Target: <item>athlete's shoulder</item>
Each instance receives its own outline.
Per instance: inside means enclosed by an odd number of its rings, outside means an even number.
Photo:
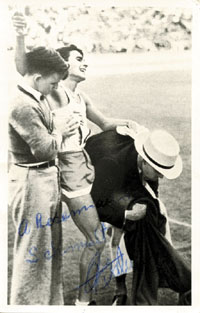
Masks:
[[[88,94],[82,90],[79,89],[78,92],[83,101],[85,102],[86,106],[92,105],[92,101]]]

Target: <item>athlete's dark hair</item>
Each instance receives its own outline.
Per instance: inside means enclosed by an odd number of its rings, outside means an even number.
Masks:
[[[39,73],[43,76],[48,76],[54,73],[57,73],[63,76],[63,77],[66,76],[68,67],[63,59],[60,55],[56,50],[43,47],[38,47],[27,53],[26,54],[26,59],[27,73],[30,74]]]
[[[61,56],[65,61],[68,61],[69,55],[70,57],[70,52],[76,50],[74,51],[78,51],[83,57],[84,55],[83,51],[76,46],[77,45],[71,44],[69,44],[67,45],[57,49],[56,50]]]

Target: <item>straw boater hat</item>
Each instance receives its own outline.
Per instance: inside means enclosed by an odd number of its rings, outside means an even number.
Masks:
[[[137,151],[141,157],[145,160],[155,169],[167,178],[170,179],[175,179],[181,174],[182,170],[182,160],[179,154],[180,150],[177,142],[174,137],[167,132],[163,130],[155,130],[152,132],[146,131],[137,134],[135,138],[135,146]]]
[[[146,129],[142,130],[142,131],[132,135],[129,130],[127,134],[123,133],[123,135],[128,135],[135,139],[135,147],[139,155],[151,165],[155,169],[164,176],[169,179],[175,179],[181,174],[182,170],[182,160],[179,154],[180,150],[179,145],[173,136],[164,130],[160,129],[159,130],[155,130],[151,132]],[[122,134],[119,130],[118,132]]]

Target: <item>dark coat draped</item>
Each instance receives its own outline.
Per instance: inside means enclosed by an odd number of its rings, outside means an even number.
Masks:
[[[165,230],[166,219],[160,212],[159,203],[157,199],[153,198],[142,184],[140,178],[137,166],[137,152],[134,145],[134,140],[128,136],[123,136],[118,134],[114,131],[107,131],[91,137],[88,141],[86,147],[95,168],[95,180],[92,191],[92,196],[97,207],[98,213],[101,221],[107,222],[117,227],[122,228],[124,223],[124,211],[132,207],[133,203],[143,203],[147,205],[147,212],[145,217],[138,221],[126,221],[124,226],[126,247],[130,258],[134,261],[133,276],[133,304],[140,305],[153,305],[157,303],[157,295],[158,287],[168,287],[179,293],[184,293],[191,289],[191,274],[188,266],[183,259],[164,236]],[[158,182],[148,182],[157,196],[158,194]]]

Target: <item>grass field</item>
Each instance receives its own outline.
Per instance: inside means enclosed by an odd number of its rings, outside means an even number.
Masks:
[[[142,73],[129,73],[92,76],[86,80],[82,85],[82,89],[88,93],[93,100],[95,104],[102,112],[111,117],[132,119],[152,129],[161,127],[166,129],[174,135],[180,144],[184,167],[182,174],[179,178],[173,181],[162,180],[160,184],[160,196],[167,208],[170,217],[183,222],[191,223],[191,76],[189,69],[162,71],[162,66],[160,71],[150,71]],[[63,270],[64,282],[65,301],[66,305],[73,305],[77,293],[74,289],[78,284],[78,266],[81,249],[79,249],[75,252],[66,254],[63,258],[64,266]],[[171,223],[172,238],[175,246],[189,263],[191,262],[191,229],[188,227],[181,226]],[[63,247],[76,244],[76,243],[84,240],[81,234],[72,221],[68,220],[63,225]],[[111,303],[114,291],[114,279],[112,279],[109,285],[105,288],[102,279],[99,283],[95,297],[99,305],[110,305]],[[159,293],[159,305],[175,305],[177,301],[177,294],[169,290],[161,290]],[[8,244],[9,248],[8,263],[9,276],[8,285],[8,291],[10,288],[10,280],[12,268],[13,225],[9,213],[9,232]],[[109,254],[109,249],[107,245],[102,257],[102,266],[105,265],[106,259]],[[132,275],[129,273],[127,281],[130,296]],[[98,131],[97,128],[92,125],[93,132]],[[109,269],[104,273],[109,276]]]

